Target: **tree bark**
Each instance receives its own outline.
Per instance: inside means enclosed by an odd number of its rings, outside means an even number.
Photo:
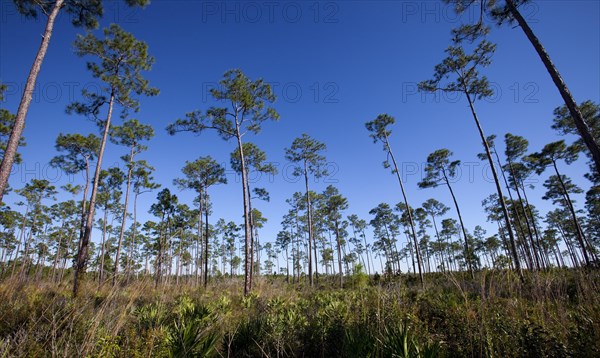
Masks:
[[[578,219],[573,205],[569,194],[560,174],[555,160],[552,159],[553,167],[560,183],[567,206],[572,216],[574,225],[576,229],[577,238],[581,247],[585,262],[588,267],[591,263],[590,261],[587,250],[586,240]]]
[[[16,155],[25,125],[26,118],[39,73],[46,54],[53,31],[55,21],[63,5],[64,0],[56,0],[56,1],[48,17],[42,41],[29,73],[24,91],[17,112],[0,167],[0,203],[2,203],[3,196],[8,184],[8,180]]]
[[[206,199],[205,206],[205,243],[204,248],[205,252],[204,263],[204,286],[206,289],[208,282],[208,276],[209,242],[209,225],[208,218],[209,214],[208,205],[208,199],[207,190],[205,186],[205,201]]]
[[[513,0],[505,0],[511,14],[517,22],[533,46],[546,68],[565,103],[574,121],[576,127],[580,135],[587,147],[590,151],[596,167],[596,171],[600,174],[600,148],[598,144],[591,133],[590,129],[585,120],[566,84],[555,66],[551,60],[549,55],[526,21],[517,9]]]
[[[104,209],[103,230],[102,234],[101,251],[100,261],[101,261],[100,265],[99,278],[99,284],[103,284],[104,272],[105,250],[106,235],[107,229],[107,215],[108,209],[106,206]]]
[[[452,197],[459,219],[461,227],[465,242],[465,260],[470,273],[472,279],[474,279],[474,272],[470,258],[471,257],[471,253],[469,248],[468,237],[466,230],[460,210],[458,203],[453,190],[451,186],[445,171],[446,170],[442,169],[443,177]]]
[[[240,155],[241,171],[242,181],[243,197],[244,219],[245,241],[245,255],[244,287],[244,294],[245,296],[249,294],[251,289],[251,263],[252,259],[251,244],[249,209],[249,194],[247,190],[247,182],[246,167],[240,131],[236,121],[236,134],[238,145],[238,150]]]
[[[464,94],[466,95],[472,115],[474,119],[487,155],[488,160],[491,168],[503,214],[506,224],[506,228],[509,234],[510,246],[517,271],[522,282],[524,279],[515,243],[515,239],[510,219],[502,191],[497,173],[487,141],[477,115],[472,101],[466,85],[463,82],[464,90]]]
[[[420,252],[414,223],[410,207],[408,203],[407,197],[401,177],[398,166],[389,144],[389,141],[386,134],[385,139],[385,143],[387,150],[390,155],[392,159],[403,197],[405,205],[406,205],[409,218],[410,225],[411,231],[413,238],[418,264],[420,282],[423,287],[424,283],[422,268],[422,261]]]
[[[309,235],[308,240],[308,244],[309,248],[308,257],[309,284],[311,287],[314,285],[313,278],[313,262],[312,258],[313,232],[312,214],[309,187],[308,170],[306,161],[304,161],[304,173],[306,193],[307,214],[308,222],[308,233]],[[315,268],[317,259],[315,254]]]
[[[88,249],[89,242],[91,238],[96,199],[98,189],[99,179],[104,152],[110,128],[110,124],[115,98],[114,88],[110,97],[107,117],[100,149],[97,160],[97,165],[95,169],[94,179],[93,183],[91,196],[89,204],[89,209],[83,237],[80,243],[80,247],[78,251],[74,273],[73,293],[73,297],[77,297],[81,277],[84,272],[87,259]]]
[[[199,282],[199,269],[203,268],[201,258],[204,254],[199,252],[203,249],[199,246],[204,246],[203,239],[203,225],[202,221],[203,209],[203,200],[202,189],[201,187],[198,194],[199,206],[198,220],[197,237],[195,259],[195,284],[197,285]]]
[[[135,196],[134,194],[133,215],[133,221],[132,238],[130,247],[130,251],[128,255],[127,264],[127,281],[128,283],[131,275],[133,257],[135,250],[136,243],[137,227],[137,201],[139,193],[134,186]]]
[[[119,269],[119,265],[120,253],[126,225],[130,190],[133,168],[134,151],[135,145],[133,145],[131,149],[130,156],[128,172],[126,189],[124,206],[123,210],[123,214],[119,236],[116,255],[115,256],[115,267],[112,281],[112,285],[115,285]]]

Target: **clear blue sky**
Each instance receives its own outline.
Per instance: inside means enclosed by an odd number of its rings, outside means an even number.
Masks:
[[[443,147],[453,151],[456,158],[476,166],[471,180],[466,170],[455,186],[469,231],[477,224],[493,230],[480,207],[481,200],[495,191],[493,184],[485,180],[476,155],[482,148],[465,100],[416,94],[416,82],[430,78],[450,41],[450,29],[462,21],[442,1],[248,2],[175,1],[155,0],[146,10],[130,10],[117,1],[109,2],[101,27],[115,22],[149,44],[149,50],[157,62],[146,78],[162,92],[157,98],[142,98],[138,119],[154,126],[157,134],[142,157],[156,167],[155,179],[177,192],[181,202],[192,204],[192,192],[179,192],[171,185],[185,162],[207,154],[228,165],[235,142],[223,142],[215,133],[167,135],[164,127],[187,112],[212,106],[206,90],[230,68],[240,68],[251,78],[261,77],[274,84],[281,121],[264,124],[262,134],[246,137],[266,151],[268,158],[286,168],[283,149],[304,132],[327,144],[327,157],[336,173],[329,179],[351,203],[347,214],[355,213],[370,221],[368,211],[382,201],[395,205],[401,198],[396,179],[380,165],[385,158],[380,146],[373,144],[363,124],[384,112],[397,118],[392,139],[393,149],[405,169],[421,165],[429,153]],[[538,150],[545,144],[560,138],[550,129],[553,109],[562,103],[558,93],[533,49],[519,28],[494,28],[491,40],[499,44],[491,67],[483,71],[497,89],[494,99],[476,104],[486,133],[502,137],[507,131],[528,138],[531,150]],[[12,174],[9,184],[17,189],[34,177],[55,180],[59,174],[46,165],[55,154],[54,143],[58,133],[95,132],[94,125],[82,118],[65,115],[64,108],[70,101],[80,99],[80,89],[94,84],[83,60],[73,54],[72,43],[77,32],[64,14],[59,19],[38,82],[38,88],[28,115],[25,135],[28,145],[21,150],[25,163]],[[596,1],[537,1],[522,10],[579,102],[588,99],[600,103],[600,3]],[[10,86],[3,107],[16,112],[21,91],[43,32],[44,20],[27,20],[16,14],[12,1],[2,0],[0,19],[0,80]],[[252,185],[266,187],[271,193],[271,203],[254,203],[269,220],[261,235],[263,242],[274,240],[282,216],[288,209],[284,200],[304,187],[281,171],[272,181],[265,176]],[[241,186],[230,173],[229,184],[213,188],[214,222],[220,217],[242,223]],[[445,188],[420,190],[417,186],[421,174],[405,175],[410,205],[417,206],[432,196],[450,206],[450,198]],[[583,187],[587,189],[585,158],[563,170]],[[157,193],[142,195],[138,208],[140,220],[153,219],[147,212]],[[109,144],[104,168],[118,162],[125,149]],[[551,205],[541,200],[543,176],[530,198],[544,213]],[[320,180],[311,187],[320,192],[327,184]],[[64,175],[56,182],[57,187],[68,181]],[[10,203],[17,198],[14,193],[6,200]],[[583,197],[577,203],[583,208]]]

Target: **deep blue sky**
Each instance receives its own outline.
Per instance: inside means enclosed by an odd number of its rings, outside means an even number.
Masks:
[[[167,135],[164,127],[187,112],[212,106],[206,90],[230,68],[240,68],[251,78],[261,77],[274,84],[281,121],[264,124],[262,134],[246,137],[266,151],[269,159],[286,168],[283,149],[304,132],[327,144],[326,156],[336,174],[328,178],[350,201],[349,211],[369,220],[368,211],[381,202],[398,203],[401,197],[396,179],[380,165],[385,158],[380,146],[373,144],[363,124],[384,112],[397,118],[392,137],[394,151],[405,169],[423,163],[430,152],[443,147],[454,151],[456,159],[476,165],[473,178],[465,174],[454,184],[469,231],[479,224],[491,229],[479,202],[494,191],[493,184],[485,180],[476,154],[483,150],[465,100],[416,94],[416,82],[431,78],[434,66],[444,58],[443,50],[450,44],[450,29],[471,16],[458,20],[450,8],[438,1],[256,2],[218,2],[154,0],[146,10],[130,10],[117,1],[108,4],[101,28],[114,21],[147,43],[157,62],[146,78],[162,92],[157,98],[141,99],[142,108],[135,117],[154,126],[157,134],[142,157],[156,167],[155,179],[177,192],[172,183],[185,162],[207,154],[226,164],[236,143],[222,141],[215,133]],[[528,138],[531,150],[538,150],[545,144],[560,138],[551,129],[552,111],[562,100],[534,51],[519,28],[494,28],[490,39],[498,44],[492,67],[484,70],[497,91],[494,98],[476,104],[485,132],[503,137],[507,131]],[[64,14],[59,19],[38,82],[38,90],[30,109],[25,134],[28,145],[21,150],[25,161],[10,178],[11,187],[19,188],[34,177],[55,179],[58,174],[46,164],[55,155],[54,142],[58,133],[95,132],[94,125],[82,118],[64,114],[66,104],[79,98],[81,88],[95,83],[85,68],[85,60],[73,55],[72,43],[77,32]],[[537,1],[522,11],[554,60],[576,99],[600,102],[600,3],[596,1]],[[0,81],[10,85],[4,107],[16,113],[22,87],[43,33],[44,20],[27,20],[16,14],[12,1],[2,0],[0,19]],[[269,220],[262,234],[263,242],[274,240],[282,216],[288,209],[284,200],[304,187],[282,171],[271,181],[265,176],[252,185],[266,187],[271,193],[271,203],[254,203]],[[242,222],[241,189],[233,174],[229,175],[230,184],[212,188],[214,207],[213,223],[219,217]],[[410,204],[416,207],[431,196],[450,205],[450,198],[445,188],[418,190],[420,173],[405,176]],[[585,189],[589,185],[582,175],[588,170],[583,159],[563,170]],[[146,212],[155,197],[156,193],[142,195],[138,208],[140,220],[152,218]],[[544,212],[551,206],[542,200],[544,175],[530,198]],[[118,161],[125,149],[109,144],[104,168]],[[180,192],[180,201],[192,204],[192,193]],[[311,186],[319,192],[328,184],[321,180]],[[56,186],[68,182],[64,174]],[[17,198],[14,193],[6,200],[10,203]]]

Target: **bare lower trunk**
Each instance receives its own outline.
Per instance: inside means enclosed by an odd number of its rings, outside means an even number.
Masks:
[[[35,225],[37,218],[38,212],[37,208],[33,217],[32,224],[28,237],[25,243],[24,244],[24,252],[21,265],[20,272],[20,279],[24,279],[26,271],[26,268],[28,264],[29,260],[29,252],[31,241],[33,237],[33,233],[35,229]]]
[[[464,92],[467,98],[470,108],[481,138],[482,142],[483,143],[495,183],[504,218],[510,241],[510,246],[515,266],[522,282],[524,279],[515,243],[515,239],[510,219],[499,180],[490,149],[487,143],[486,138],[477,115],[467,87],[463,83],[464,88]]]
[[[206,187],[205,189],[205,196],[206,200],[205,205],[205,243],[204,248],[205,252],[204,257],[204,287],[207,287],[208,281],[208,277],[209,243],[209,226],[208,217],[209,213],[208,206],[208,197],[206,191]]]
[[[509,168],[515,184],[515,188],[519,199],[520,206],[522,207],[531,244],[531,246],[535,260],[537,269],[540,269],[540,264],[538,259],[538,255],[536,249],[535,241],[532,234],[527,217],[527,213],[525,211],[518,186],[518,179],[514,172],[510,158],[508,161]],[[510,187],[502,166],[499,156],[496,150],[494,150],[500,169],[510,200],[514,203],[514,201]],[[515,218],[520,229],[522,225],[519,212],[515,208],[514,212],[515,214]],[[527,252],[530,262],[531,260],[529,250]]]
[[[596,167],[596,172],[600,174],[600,148],[598,144],[591,133],[590,129],[585,120],[568,88],[557,69],[551,60],[549,55],[526,21],[517,9],[513,0],[505,0],[511,14],[520,26],[535,49],[538,55],[544,64],[553,81],[560,93],[574,121],[576,127],[580,135],[590,152]]]
[[[113,278],[112,282],[113,286],[115,285],[119,269],[119,262],[122,243],[124,235],[127,218],[127,214],[129,199],[129,195],[130,191],[133,168],[134,150],[134,146],[132,146],[130,156],[130,160],[129,162],[130,166],[128,169],[127,184],[126,189],[124,206],[123,210],[123,214],[119,236],[116,255],[115,256],[115,266]]]
[[[367,264],[368,274],[370,277],[371,273],[371,265],[370,261],[372,261],[369,257],[370,255],[369,250],[367,244],[368,246],[366,239],[366,235],[364,235],[364,230],[363,232],[363,236],[365,247],[366,254],[367,258]]]
[[[307,214],[308,222],[308,235],[309,233],[308,242],[309,249],[308,256],[308,264],[309,284],[312,288],[313,284],[313,253],[312,255],[313,237],[314,235],[313,230],[311,206],[310,194],[309,189],[308,170],[306,160],[304,163],[304,173],[306,193]],[[315,267],[316,265],[317,258],[315,254]]]
[[[94,177],[91,196],[89,204],[89,211],[86,219],[86,223],[83,237],[81,241],[79,250],[78,250],[74,274],[73,293],[73,297],[77,297],[79,286],[79,281],[85,270],[87,258],[89,242],[91,237],[96,199],[103,156],[110,128],[110,124],[113,108],[115,98],[114,91],[110,95],[109,107],[102,140],[98,156]]]
[[[15,119],[6,147],[2,161],[0,165],[0,203],[2,203],[3,196],[8,184],[8,180],[16,155],[17,149],[19,145],[25,125],[26,118],[39,73],[46,54],[53,31],[55,21],[63,5],[64,0],[56,0],[56,1],[48,17],[43,37],[33,64],[30,70],[22,97],[17,112]]]
[[[459,219],[465,243],[465,260],[470,273],[472,279],[474,279],[474,271],[472,266],[471,257],[472,255],[470,247],[469,249],[468,236],[466,230],[460,210],[456,197],[444,170],[443,171],[443,175],[447,186],[451,194]]]
[[[255,239],[256,241],[254,230],[254,219],[252,210],[251,189],[248,181],[246,189],[247,190],[248,206],[250,233],[250,251],[251,255],[250,260],[250,275],[249,288],[251,291],[253,280],[255,267],[255,261],[254,257],[255,249]],[[248,178],[248,172],[247,175]]]
[[[338,258],[339,279],[340,288],[343,288],[343,277],[342,260],[341,247],[339,231],[339,224],[337,220],[335,222],[335,231],[337,248]]]
[[[238,150],[240,155],[243,197],[244,219],[245,240],[244,279],[244,295],[248,295],[251,289],[251,262],[252,260],[251,243],[249,205],[249,194],[247,191],[247,182],[246,167],[242,144],[241,135],[238,128],[237,134]]]
[[[103,228],[101,246],[100,264],[99,279],[99,283],[102,284],[103,282],[104,276],[104,272],[105,250],[106,237],[107,229],[107,218],[108,208],[105,207],[104,209]]]
[[[394,156],[389,145],[388,139],[386,135],[386,146],[389,154],[392,159],[394,167],[401,189],[405,205],[406,205],[409,219],[410,226],[416,253],[420,280],[422,287],[424,283],[422,268],[422,261],[417,238],[413,217],[411,211],[405,191],[403,183],[399,169]]]
[[[579,243],[581,247],[582,252],[585,262],[585,264],[589,266],[591,262],[588,255],[588,251],[584,234],[578,219],[570,197],[565,185],[559,172],[555,161],[553,160],[553,165],[556,174],[560,183],[567,206],[572,216],[574,225],[576,230],[576,235]]]
[[[21,246],[21,242],[26,239],[25,238],[25,229],[27,222],[27,218],[29,211],[29,207],[27,207],[25,213],[23,217],[23,221],[20,234],[20,238],[18,242],[17,247],[15,251],[15,257],[13,263],[11,275],[13,277],[16,271],[17,260],[17,256]]]
[[[59,257],[60,255],[60,250],[62,245],[62,241],[63,237],[62,235],[63,234],[59,235],[59,242],[58,240],[57,247],[55,257],[53,261],[52,273],[51,277],[54,282],[55,279],[56,269],[57,269]],[[64,220],[63,223],[61,226],[64,227]]]
[[[136,241],[137,227],[137,201],[139,193],[137,190],[134,197],[133,212],[133,219],[132,238],[130,247],[130,251],[128,255],[127,264],[127,280],[129,283],[130,276],[131,276],[133,256],[135,252]]]

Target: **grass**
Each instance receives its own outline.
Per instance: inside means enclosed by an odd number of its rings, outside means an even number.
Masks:
[[[71,283],[27,282],[8,280],[0,281],[0,357],[351,357],[541,357],[600,356],[600,297],[598,271],[552,270],[527,274],[525,284],[509,271],[481,271],[473,281],[465,274],[428,274],[425,288],[420,287],[414,277],[404,275],[392,278],[348,277],[346,289],[337,289],[335,277],[320,277],[318,287],[312,289],[304,283],[288,285],[282,277],[256,277],[253,294],[243,297],[241,278],[225,279],[210,283],[207,289],[184,284],[156,288],[150,279],[136,281],[126,286],[103,285],[99,290],[95,282],[86,281],[77,300],[70,297]]]

